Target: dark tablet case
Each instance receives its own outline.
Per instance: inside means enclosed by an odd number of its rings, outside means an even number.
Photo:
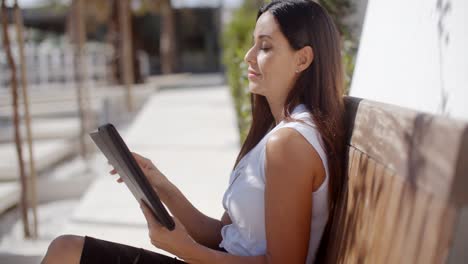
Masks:
[[[157,194],[152,187],[118,132],[112,124],[107,124],[99,127],[97,132],[89,133],[92,139],[111,164],[118,172],[121,177],[139,203],[142,199],[150,208],[153,214],[158,221],[169,230],[173,230],[175,226],[175,223],[160,200]]]

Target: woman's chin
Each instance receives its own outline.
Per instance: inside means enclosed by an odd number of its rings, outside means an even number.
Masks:
[[[258,84],[250,82],[249,83],[248,88],[250,93],[255,94],[259,94],[259,89],[260,91]]]

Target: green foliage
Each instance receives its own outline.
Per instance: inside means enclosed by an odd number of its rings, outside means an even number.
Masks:
[[[357,41],[353,39],[350,37],[344,37],[342,45],[342,58],[344,70],[345,84],[344,88],[345,90],[344,92],[346,95],[349,94],[350,87],[354,70],[355,62],[357,51]]]
[[[349,35],[349,29],[343,19],[354,10],[350,1],[351,0],[319,0],[318,2],[323,6],[334,19],[335,22],[338,28],[342,35]]]
[[[237,115],[238,126],[240,133],[240,142],[244,141],[248,132],[251,120],[251,116],[250,95],[248,89],[247,69],[248,65],[244,61],[244,57],[246,53],[250,48],[252,44],[252,36],[255,25],[257,7],[253,6],[253,1],[247,0],[234,14],[230,23],[223,33],[223,42],[224,50],[223,59],[226,69],[227,78],[233,98]]]
[[[354,71],[355,59],[357,51],[357,40],[354,39],[351,33],[351,30],[344,20],[348,15],[354,12],[354,7],[350,0],[319,0],[319,2],[329,13],[333,18],[338,28],[342,37],[342,57],[345,76],[345,94],[348,94],[352,78],[352,75]]]
[[[247,69],[248,65],[244,61],[244,57],[246,53],[252,45],[252,35],[255,25],[257,12],[258,8],[262,1],[244,0],[244,4],[234,13],[232,19],[225,29],[222,40],[224,53],[223,58],[228,82],[235,106],[240,134],[240,142],[244,142],[250,127],[251,119],[251,114],[250,95],[248,89]],[[326,8],[334,19],[340,31],[343,40],[342,51],[343,63],[345,71],[345,82],[346,94],[348,93],[354,67],[355,57],[357,48],[356,41],[352,39],[349,28],[346,25],[342,18],[346,17],[352,10],[352,6],[349,0],[320,0],[320,4]]]

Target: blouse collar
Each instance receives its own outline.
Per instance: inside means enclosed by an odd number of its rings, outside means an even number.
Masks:
[[[296,106],[295,107],[292,112],[291,115],[294,115],[299,113],[306,112],[308,111],[305,105],[306,104],[300,104]]]

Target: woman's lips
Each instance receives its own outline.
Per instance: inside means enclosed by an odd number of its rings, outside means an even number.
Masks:
[[[258,79],[260,75],[261,74],[255,73],[257,72],[251,71],[249,69],[248,74],[248,79]]]

